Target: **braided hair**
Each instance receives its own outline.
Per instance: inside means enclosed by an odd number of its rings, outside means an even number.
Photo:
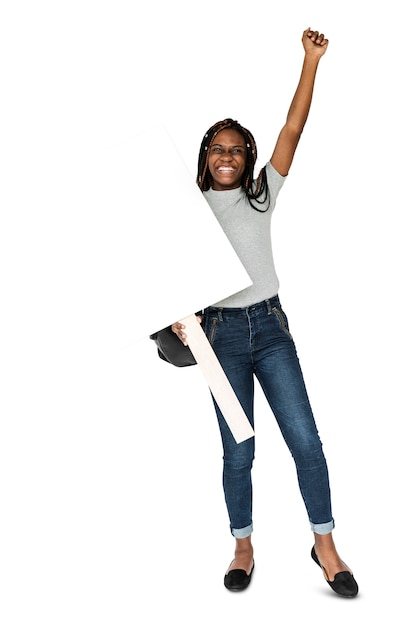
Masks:
[[[260,212],[264,212],[268,210],[269,206],[269,191],[267,182],[266,167],[261,169],[255,182],[253,178],[254,172],[254,168],[257,158],[257,147],[252,133],[230,117],[215,124],[206,132],[202,141],[199,154],[197,179],[196,181],[201,191],[207,191],[212,185],[213,179],[208,166],[208,159],[211,147],[216,136],[219,132],[225,129],[234,129],[242,135],[246,144],[246,163],[241,185],[245,193],[252,208]],[[260,208],[254,204],[263,205],[268,199],[268,207],[265,209]]]

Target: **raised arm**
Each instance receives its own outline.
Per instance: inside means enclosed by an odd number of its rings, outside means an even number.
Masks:
[[[303,32],[302,41],[305,53],[300,79],[288,112],[286,122],[279,135],[271,160],[272,165],[281,175],[286,176],[289,170],[301,135],[308,116],[312,99],[315,78],[319,62],[321,58],[327,50],[328,40],[321,34],[308,28]]]

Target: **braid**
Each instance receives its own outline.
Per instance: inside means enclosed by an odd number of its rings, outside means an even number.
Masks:
[[[197,183],[201,191],[206,191],[212,186],[213,180],[208,167],[208,158],[214,139],[219,132],[227,128],[231,128],[239,132],[245,140],[247,152],[246,153],[246,162],[244,174],[242,180],[242,187],[252,208],[260,212],[265,212],[269,207],[269,192],[265,167],[261,169],[256,181],[254,181],[254,169],[257,158],[257,147],[253,136],[251,132],[242,126],[236,121],[230,118],[215,123],[205,134],[200,147],[198,163]],[[255,206],[254,202],[262,206],[268,198],[268,207],[265,209],[261,209]]]

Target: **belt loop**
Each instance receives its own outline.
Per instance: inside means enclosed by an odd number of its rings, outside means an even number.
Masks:
[[[218,318],[220,322],[223,322],[223,317],[222,313],[223,309],[221,308],[219,308],[218,311]]]
[[[271,303],[270,299],[266,299],[265,302],[267,307],[267,311],[268,315],[270,315],[272,310]]]

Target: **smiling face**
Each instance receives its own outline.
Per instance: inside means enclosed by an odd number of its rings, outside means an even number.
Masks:
[[[247,150],[245,141],[242,135],[237,131],[233,129],[224,129],[217,134],[211,147],[208,159],[208,165],[213,181],[212,188],[219,191],[233,189],[241,186],[243,174],[245,170]]]

